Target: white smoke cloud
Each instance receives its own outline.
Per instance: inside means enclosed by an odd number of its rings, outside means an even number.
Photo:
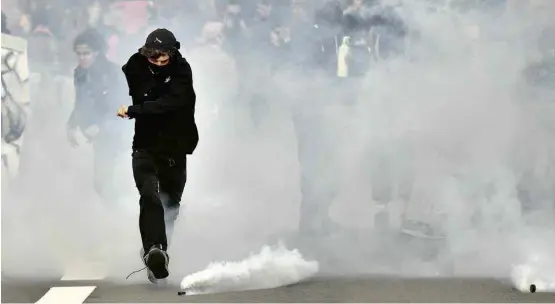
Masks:
[[[508,276],[511,265],[530,254],[522,249],[532,240],[540,240],[553,225],[548,218],[552,207],[541,207],[539,212],[545,219],[529,215],[530,226],[521,213],[517,188],[523,181],[543,190],[552,178],[547,168],[553,166],[550,123],[551,106],[534,103],[535,98],[522,79],[522,70],[539,52],[533,41],[542,22],[522,9],[493,18],[484,9],[462,13],[453,10],[429,11],[418,1],[403,1],[399,11],[411,30],[408,58],[376,64],[361,83],[359,93],[350,86],[317,86],[321,74],[300,79],[291,77],[289,70],[267,79],[271,90],[260,128],[251,125],[248,100],[234,97],[236,79],[241,67],[226,66],[226,74],[213,78],[202,73],[218,69],[205,53],[191,53],[190,59],[196,83],[201,138],[198,149],[189,159],[189,176],[183,200],[183,206],[170,252],[173,277],[180,278],[218,260],[236,260],[266,244],[269,236],[297,230],[300,197],[297,146],[292,120],[293,104],[321,118],[321,127],[314,131],[314,136],[326,136],[332,144],[317,147],[330,158],[330,170],[321,174],[321,178],[332,177],[340,190],[330,211],[330,216],[344,226],[371,231],[375,207],[371,186],[377,178],[393,175],[397,184],[403,179],[412,179],[414,184],[410,201],[394,197],[395,202],[405,206],[411,218],[428,223],[445,233],[449,246],[448,256],[458,262],[458,275]],[[33,127],[24,146],[28,171],[10,197],[3,195],[2,213],[4,222],[3,245],[3,266],[8,273],[57,274],[70,256],[96,255],[96,259],[110,264],[115,277],[141,264],[137,254],[140,243],[135,215],[139,201],[130,172],[130,155],[125,154],[121,162],[124,173],[118,181],[129,200],[125,203],[131,216],[125,217],[109,207],[104,210],[92,189],[89,149],[71,150],[65,143],[63,127],[66,117],[53,106],[38,114],[51,117],[47,124]],[[380,251],[377,240],[390,240],[390,235],[371,234],[367,239],[358,239],[357,244],[329,247],[322,255],[332,255],[360,271],[372,274],[378,266],[375,260],[353,254],[362,248],[367,252]],[[406,270],[408,261],[391,254],[391,271],[412,276],[423,275],[420,271]],[[391,170],[380,171],[374,164],[386,159]],[[402,252],[407,248],[401,245],[388,248],[392,252]],[[266,263],[279,263],[272,255],[267,255]],[[522,180],[527,171],[535,178]],[[391,214],[400,223],[400,214]],[[344,274],[348,270],[339,268],[337,272]],[[116,260],[109,249],[117,251]],[[276,59],[267,55],[267,63]],[[548,223],[538,228],[540,221]]]

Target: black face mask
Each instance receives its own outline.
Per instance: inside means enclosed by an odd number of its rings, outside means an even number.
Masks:
[[[149,69],[156,75],[168,73],[168,72],[170,65],[171,64],[168,64],[164,66],[160,66],[153,64],[149,62]]]

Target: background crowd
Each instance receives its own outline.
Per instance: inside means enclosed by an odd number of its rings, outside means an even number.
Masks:
[[[316,176],[327,175],[314,168],[333,167],[331,163],[314,155],[321,154],[323,145],[334,145],[313,132],[321,127],[305,115],[307,111],[318,112],[313,103],[324,100],[316,92],[325,87],[327,92],[339,92],[325,100],[345,104],[354,101],[365,76],[379,63],[400,58],[423,58],[422,48],[411,49],[413,42],[418,41],[423,34],[412,28],[395,9],[401,1],[371,0],[155,0],[151,1],[133,0],[4,0],[2,4],[2,33],[23,37],[28,41],[29,63],[32,73],[53,76],[60,75],[71,76],[76,65],[75,38],[80,34],[92,29],[102,37],[107,58],[120,65],[143,44],[147,34],[154,29],[164,27],[172,30],[181,42],[182,54],[192,62],[196,80],[228,85],[218,89],[203,91],[203,98],[226,106],[218,108],[220,112],[230,110],[241,103],[249,108],[251,124],[255,127],[265,119],[269,101],[275,102],[277,94],[297,107],[292,113],[298,145],[304,206],[316,205],[310,201],[318,201],[319,208],[305,208],[307,214],[319,214],[330,205],[322,202],[332,200],[334,189],[321,180],[315,185]],[[421,0],[427,3],[429,11],[439,12],[447,9],[465,12],[479,11],[490,18],[500,18],[515,11],[521,12],[538,5],[545,5],[546,1],[518,0]],[[553,87],[555,78],[555,38],[554,23],[548,24],[533,37],[529,37],[530,49],[539,50],[537,57],[523,73],[534,84]],[[468,35],[477,39],[481,30],[495,32],[495,28],[484,29],[468,27]],[[374,191],[374,200],[388,202],[391,198],[380,197],[380,191]],[[205,58],[202,69],[195,69],[195,58]],[[283,79],[288,79],[287,88],[290,92],[284,92]],[[93,47],[93,41],[81,42]],[[546,5],[545,10],[553,10],[553,6]]]

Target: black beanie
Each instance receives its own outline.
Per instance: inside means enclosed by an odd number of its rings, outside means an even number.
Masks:
[[[150,33],[147,38],[144,47],[151,49],[157,49],[163,51],[172,51],[179,50],[180,44],[172,32],[168,30],[163,28],[159,28]]]

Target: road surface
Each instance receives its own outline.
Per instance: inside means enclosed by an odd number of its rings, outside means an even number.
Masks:
[[[112,283],[108,281],[74,281],[48,280],[30,280],[2,277],[2,303],[37,303],[42,297],[45,304],[46,293],[55,298],[56,289],[62,295],[68,287],[79,287],[74,290],[82,290],[83,303],[143,303],[228,302],[380,302],[423,302],[464,303],[475,302],[506,303],[555,303],[555,294],[542,293],[524,294],[512,289],[509,285],[492,279],[410,279],[388,278],[344,278],[336,277],[316,278],[296,285],[268,290],[246,291],[210,295],[190,296],[178,296],[179,287],[170,285],[161,287],[140,282],[128,283]]]

